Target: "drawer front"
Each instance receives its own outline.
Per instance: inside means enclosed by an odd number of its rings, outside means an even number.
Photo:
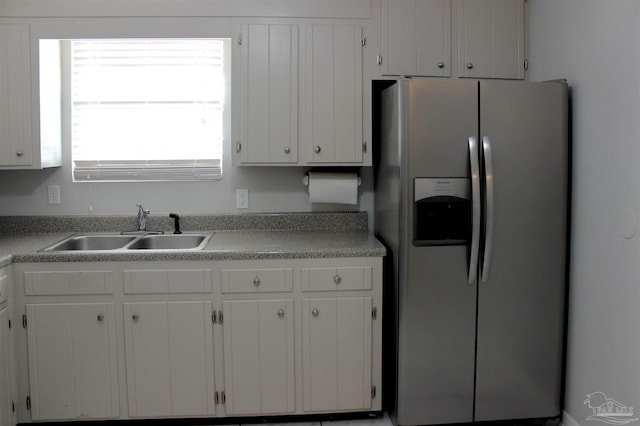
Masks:
[[[182,294],[205,293],[212,293],[211,269],[189,269],[185,270],[124,270],[124,294]]]
[[[8,276],[6,275],[0,275],[0,304],[4,302],[8,299]]]
[[[368,266],[356,267],[318,268],[302,268],[302,291],[336,291],[359,290],[371,290],[372,286],[372,267]]]
[[[40,271],[36,272],[24,272],[25,295],[104,295],[113,294],[113,275],[112,271]]]
[[[244,269],[222,270],[221,273],[222,293],[245,293],[268,292],[292,292],[292,284],[293,272],[291,268],[277,268],[275,269]]]

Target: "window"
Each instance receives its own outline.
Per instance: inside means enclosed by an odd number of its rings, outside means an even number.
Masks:
[[[106,39],[102,40],[70,40],[71,124],[72,156],[74,181],[121,181],[208,180],[221,178],[224,112],[228,95],[225,91],[230,68],[225,62],[225,46],[229,42],[221,39]]]

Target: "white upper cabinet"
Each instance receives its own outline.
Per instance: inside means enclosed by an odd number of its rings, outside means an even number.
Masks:
[[[239,117],[238,139],[235,146],[235,163],[240,164],[265,163],[298,163],[298,27],[294,25],[251,24],[242,26],[236,49],[241,56],[240,76]]]
[[[363,27],[351,25],[312,25],[264,24],[241,24],[234,47],[236,74],[241,77],[234,83],[233,164],[240,165],[363,165],[363,42]]]
[[[30,30],[28,24],[0,23],[0,169],[39,169],[61,165],[60,100],[60,58],[58,42],[46,41],[40,44],[39,63],[40,67],[38,84],[39,96],[31,96],[37,92],[32,87],[33,67],[38,65],[32,63],[31,54]],[[32,98],[41,109],[33,108]]]
[[[28,167],[32,165],[31,126],[31,92],[30,81],[31,71],[29,25],[19,24],[0,24],[0,166]]]
[[[459,3],[458,73],[460,77],[481,78],[524,79],[525,64],[524,52],[525,46],[525,25],[524,0],[464,0]]]
[[[405,75],[450,77],[452,68],[451,59],[451,0],[386,0],[383,5],[383,73],[391,75]]]
[[[380,60],[383,74],[392,75],[443,77],[525,79],[525,0],[382,0],[382,54]]]
[[[308,163],[361,163],[363,158],[362,117],[363,112],[362,81],[362,55],[363,39],[362,28],[358,26],[336,25],[312,25],[305,28],[305,44],[304,69],[305,81],[304,104],[305,110],[303,136],[305,142]]]

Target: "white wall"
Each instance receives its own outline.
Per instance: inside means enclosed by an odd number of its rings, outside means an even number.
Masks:
[[[634,234],[640,202],[640,1],[613,0],[531,0],[531,80],[567,78],[573,90],[573,211],[567,383],[565,409],[571,418],[565,424],[593,424],[586,418],[593,413],[584,403],[589,393],[600,391],[612,398],[640,412],[640,308],[640,238]]]
[[[373,175],[370,167],[362,167],[359,172],[363,180],[358,205],[311,204],[302,179],[308,167],[235,167],[231,165],[231,141],[230,130],[225,137],[222,180],[209,182],[115,183],[72,183],[69,132],[68,127],[63,133],[63,167],[37,171],[0,171],[0,215],[116,214],[133,214],[136,210],[136,204],[141,203],[155,214],[172,212],[185,213],[282,212],[327,210],[338,211],[349,210],[373,212]],[[111,36],[132,37],[232,37],[233,18],[165,18],[17,18],[30,24],[32,39],[32,50],[36,52],[38,38],[107,37]],[[61,185],[61,205],[47,205],[47,185]],[[249,189],[249,210],[236,210],[236,189]],[[32,52],[32,62],[38,56]],[[340,13],[345,12],[336,6]]]

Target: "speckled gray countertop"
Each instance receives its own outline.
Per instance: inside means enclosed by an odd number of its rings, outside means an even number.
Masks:
[[[386,255],[385,247],[367,231],[367,213],[346,213],[303,213],[230,215],[206,215],[186,216],[183,220],[183,230],[188,231],[216,231],[204,250],[192,251],[179,251],[167,250],[42,252],[38,251],[77,232],[118,232],[123,229],[130,229],[131,217],[91,217],[77,216],[53,217],[49,220],[43,217],[0,217],[0,263],[0,267],[13,263],[34,262],[119,261],[180,260],[215,260],[349,257],[378,257]],[[149,229],[160,229],[170,232],[169,222],[149,222]]]

